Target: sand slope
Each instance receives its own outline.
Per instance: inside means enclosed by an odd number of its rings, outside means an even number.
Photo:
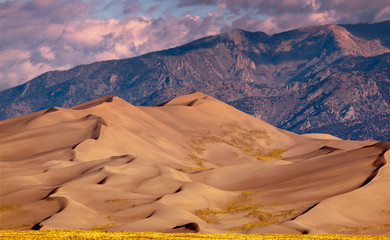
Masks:
[[[191,232],[296,233],[390,234],[390,170],[386,164],[390,159],[390,143],[371,140],[359,142],[340,140],[329,135],[315,134],[300,136],[271,126],[209,96],[196,92],[153,107],[136,107],[117,97],[107,96],[69,109],[55,108],[0,122],[1,228],[18,230],[31,229],[90,229],[97,228],[119,231]]]

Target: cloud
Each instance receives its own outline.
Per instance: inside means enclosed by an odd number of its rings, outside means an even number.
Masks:
[[[46,71],[66,69],[76,65],[105,60],[132,57],[149,52],[177,46],[207,35],[213,35],[234,28],[240,28],[251,31],[263,31],[270,34],[303,26],[333,23],[374,22],[390,19],[390,11],[389,0],[285,0],[170,0],[172,1],[160,0],[156,2],[133,0],[10,0],[0,2],[0,90],[21,84]]]
[[[123,10],[123,14],[127,15],[128,14],[133,14],[137,13],[142,10],[142,6],[140,2],[138,1],[130,0],[126,0],[124,4]]]
[[[224,16],[224,20],[232,19],[231,21],[232,27],[237,27],[252,31],[264,31],[270,33],[274,33],[295,28],[318,24],[350,23],[365,22],[372,23],[390,19],[390,0],[372,0],[370,1],[364,0],[274,0],[270,1],[266,0],[177,0],[177,7],[193,7],[206,5],[211,6],[221,4],[225,4]]]
[[[69,68],[76,65],[105,60],[132,57],[152,51],[164,49],[176,46],[206,35],[219,33],[219,28],[212,25],[209,18],[203,19],[196,15],[189,15],[177,17],[171,16],[155,19],[144,16],[135,16],[127,11],[121,19],[109,19],[103,20],[95,19],[88,11],[95,5],[76,0],[70,1],[63,1],[63,5],[57,1],[41,0],[33,1],[19,2],[13,1],[1,3],[0,7],[1,21],[0,30],[2,34],[0,42],[0,90],[20,84],[46,71]]]

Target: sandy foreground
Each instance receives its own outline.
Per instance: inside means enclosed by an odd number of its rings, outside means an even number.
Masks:
[[[113,231],[196,232],[213,233],[304,233],[369,234],[375,235],[390,234],[390,171],[388,162],[390,158],[390,143],[372,140],[362,141],[345,141],[326,134],[297,135],[274,127],[209,96],[197,92],[179,97],[155,107],[136,107],[117,97],[107,96],[69,109],[53,108],[0,122],[0,171],[1,177],[0,194],[0,228],[9,230],[92,229],[103,229]]]

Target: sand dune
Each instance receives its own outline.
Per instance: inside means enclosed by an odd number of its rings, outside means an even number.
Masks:
[[[196,92],[172,100],[154,107],[136,107],[117,97],[107,96],[69,109],[55,108],[0,122],[0,172],[1,176],[0,195],[0,228],[5,229],[102,229],[120,231],[275,233],[336,233],[359,234],[390,234],[390,172],[387,163],[390,159],[390,143],[372,140],[362,141],[345,141],[326,134],[299,135],[275,128],[207,95]]]

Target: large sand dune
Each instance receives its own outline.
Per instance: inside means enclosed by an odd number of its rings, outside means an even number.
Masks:
[[[337,233],[360,234],[390,234],[390,169],[386,164],[390,159],[390,143],[371,140],[357,142],[340,140],[329,135],[313,134],[302,136],[273,127],[209,96],[199,93],[192,93],[153,107],[136,107],[119,98],[108,96],[69,109],[55,108],[0,122],[1,191],[0,210],[1,218],[0,227],[4,229],[89,229],[98,228],[115,231],[204,232],[280,233]]]

